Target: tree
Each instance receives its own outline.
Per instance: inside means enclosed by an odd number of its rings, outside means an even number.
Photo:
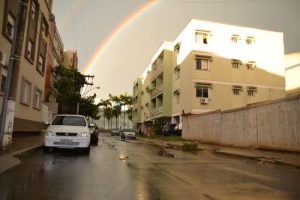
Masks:
[[[104,116],[104,129],[105,127],[105,119],[107,119],[106,115],[110,116],[109,115],[109,114],[106,113],[105,115],[105,110],[106,108],[111,106],[111,103],[109,99],[105,100],[101,99],[99,105],[103,107],[104,109],[103,108],[104,112],[103,114]],[[108,112],[107,110],[106,112]]]
[[[94,119],[99,119],[98,113],[100,104],[95,104],[94,99],[95,101],[96,95],[86,97],[82,99],[80,92],[83,87],[87,82],[84,75],[83,75],[75,69],[68,69],[61,65],[54,68],[53,72],[54,84],[54,90],[50,92],[56,94],[58,105],[58,113],[75,114],[76,112],[78,101],[81,108],[80,113],[81,114]]]
[[[108,124],[109,123],[113,116],[112,109],[111,107],[107,107],[105,108],[104,109],[104,117],[108,120]],[[111,127],[112,129],[112,125],[111,123]]]
[[[124,109],[124,127],[125,125],[125,116],[126,110],[127,108],[127,112],[128,114],[128,110],[131,106],[132,107],[133,102],[133,98],[132,96],[128,96],[126,92],[125,94],[121,94],[119,98],[120,98],[120,100],[122,103],[122,105]]]
[[[92,96],[84,97],[80,99],[79,106],[80,104],[80,109],[79,114],[84,115],[93,119],[98,119],[100,118],[99,111],[100,103],[96,104],[95,103],[96,94],[95,94]]]
[[[111,95],[110,93],[109,96],[110,101],[114,102],[113,103],[113,108],[112,113],[113,111],[113,116],[115,117],[116,121],[116,128],[118,128],[118,119],[121,114],[121,107],[122,103],[121,102],[120,97]]]

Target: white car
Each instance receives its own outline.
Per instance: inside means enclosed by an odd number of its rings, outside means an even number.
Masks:
[[[134,130],[132,129],[122,129],[120,134],[121,138],[121,140],[125,140],[126,138],[133,139],[135,140],[136,138],[136,134]]]
[[[92,128],[93,124],[89,125],[85,117],[81,115],[68,115],[64,114],[62,115],[57,115],[47,129],[45,133],[44,142],[44,149],[46,152],[50,151],[54,148],[69,148],[67,149],[79,148],[83,149],[87,155],[90,151],[90,139],[91,137],[90,132],[90,128]]]

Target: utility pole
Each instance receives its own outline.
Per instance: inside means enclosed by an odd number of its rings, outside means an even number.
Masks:
[[[16,19],[14,29],[13,37],[13,41],[10,53],[8,69],[7,76],[5,83],[5,87],[3,96],[3,100],[1,113],[0,136],[0,153],[3,149],[3,142],[4,134],[9,134],[9,129],[8,125],[9,125],[7,118],[7,110],[9,98],[12,95],[14,98],[16,95],[16,91],[13,91],[11,85],[14,77],[14,85],[18,84],[17,83],[20,64],[20,60],[23,44],[23,39],[26,21],[28,0],[18,0]]]
[[[87,90],[88,86],[93,86],[93,81],[94,75],[84,75],[85,78],[87,78],[87,83],[84,85],[87,85],[85,89],[85,90],[82,95],[81,94],[80,92],[79,95],[80,93],[80,97],[81,99],[81,96],[82,96],[87,93]],[[79,99],[77,103],[76,112],[77,116],[79,114],[80,106]],[[90,79],[91,77],[91,81]]]

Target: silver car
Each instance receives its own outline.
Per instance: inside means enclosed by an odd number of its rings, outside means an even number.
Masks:
[[[118,128],[114,128],[112,129],[111,130],[111,136],[118,135],[120,134],[120,132]]]
[[[136,139],[136,134],[134,130],[132,129],[122,129],[120,135],[121,135],[121,139],[124,140],[128,138],[131,139]]]

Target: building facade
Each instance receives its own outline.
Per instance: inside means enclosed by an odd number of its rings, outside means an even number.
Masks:
[[[28,0],[26,16],[23,20],[25,21],[25,28],[23,34],[23,40],[19,66],[14,66],[12,91],[10,100],[14,106],[9,108],[14,112],[12,123],[13,132],[25,133],[28,132],[32,133],[41,131],[44,125],[44,121],[47,120],[48,108],[43,101],[47,98],[51,77],[51,71],[56,62],[60,63],[61,57],[58,52],[63,48],[61,40],[55,25],[54,15],[52,13],[52,0]],[[5,80],[7,75],[10,51],[12,44],[14,33],[16,18],[17,14],[18,0],[0,0],[0,23],[1,31],[0,40],[1,76],[0,80],[1,86],[1,94],[0,92],[1,106],[3,96]]]
[[[63,65],[65,68],[72,69],[78,69],[78,61],[77,52],[74,48],[74,50],[65,50],[63,53]]]
[[[47,54],[45,78],[44,100],[48,108],[48,120],[51,121],[51,120],[58,111],[58,104],[56,101],[56,95],[53,86],[54,81],[52,75],[52,73],[55,67],[59,65],[62,65],[63,57],[63,52],[64,46],[56,25],[55,17],[52,13],[51,15],[50,13],[49,20],[50,18],[48,43]]]
[[[171,123],[181,124],[182,115],[190,115],[219,110],[226,110],[244,106],[249,104],[281,98],[285,96],[284,46],[282,33],[210,22],[197,20],[192,20],[172,43],[166,43],[169,45],[163,45],[154,57],[156,60],[152,62],[151,75],[152,82],[151,101],[151,120],[155,120],[162,116],[169,118]],[[163,78],[163,82],[157,70],[156,64],[160,62],[161,58],[165,60],[163,65],[164,69]],[[160,82],[164,83],[162,88]],[[161,56],[163,51],[165,56]]]
[[[287,96],[290,96],[300,94],[300,77],[299,79],[300,73],[300,52],[296,52],[298,53],[293,53],[285,55],[285,63],[286,69],[285,67],[286,77],[286,88]]]

